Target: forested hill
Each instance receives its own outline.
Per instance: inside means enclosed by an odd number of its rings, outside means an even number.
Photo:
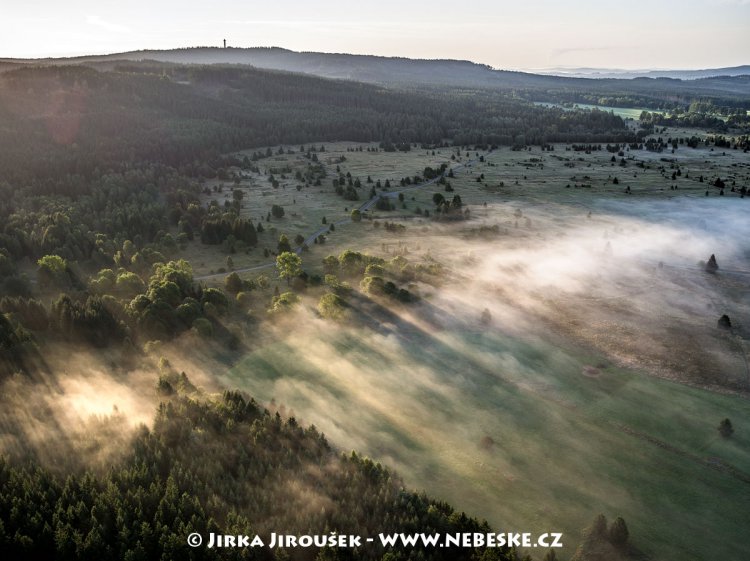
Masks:
[[[408,88],[423,86],[486,88],[497,90],[576,90],[603,95],[621,93],[648,95],[653,101],[679,98],[682,102],[698,96],[719,98],[750,94],[750,76],[724,76],[716,73],[711,77],[687,80],[659,77],[631,79],[619,78],[594,79],[545,75],[494,69],[489,66],[461,60],[429,60],[335,53],[297,52],[280,48],[223,48],[201,47],[166,50],[149,50],[65,59],[44,59],[33,63],[62,64],[111,65],[117,61],[128,60],[134,61],[151,60],[182,64],[235,64],[310,74],[324,77]]]
[[[377,86],[246,67],[210,66],[179,66],[154,63],[127,63],[105,72],[79,66],[25,67],[0,74],[0,180],[12,182],[52,176],[58,185],[69,175],[87,176],[95,171],[144,161],[179,166],[235,150],[259,146],[341,140],[439,143],[448,140],[459,143],[519,144],[553,142],[624,141],[633,138],[620,118],[604,112],[571,112],[543,108],[500,94],[465,96],[438,93],[420,94],[387,90]]]
[[[555,81],[554,77],[540,76],[518,72],[496,72],[491,67],[464,60],[437,59],[431,60],[334,53],[298,52],[276,47],[264,48],[217,48],[203,47],[168,50],[146,50],[100,56],[80,57],[68,59],[46,59],[37,62],[48,64],[96,64],[124,60],[138,61],[150,60],[180,64],[226,64],[249,65],[260,68],[281,70],[298,73],[305,73],[324,77],[382,84],[422,84],[485,87],[500,85],[514,87],[533,85],[552,85]],[[498,82],[498,76],[504,79]]]

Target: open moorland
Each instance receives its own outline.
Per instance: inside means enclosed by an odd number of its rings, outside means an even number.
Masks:
[[[358,548],[343,556],[353,560],[580,561],[647,559],[743,560],[750,545],[745,529],[750,503],[750,222],[750,149],[743,76],[689,83],[613,80],[584,93],[585,81],[471,69],[475,90],[358,83],[243,66],[201,65],[105,58],[79,64],[11,65],[0,73],[0,450],[0,546],[17,558],[194,559],[184,536],[212,532],[358,533],[401,532],[563,532],[562,550],[514,549]],[[209,559],[333,561],[344,554],[331,548],[288,552],[265,548],[251,551],[200,550]],[[616,113],[572,107],[593,99],[623,100]]]
[[[301,261],[309,274],[325,275],[323,257],[353,250],[390,262],[397,258],[441,273],[405,284],[420,301],[400,306],[349,295],[349,321],[337,324],[319,318],[314,304],[325,290],[309,288],[297,320],[280,323],[272,338],[249,352],[220,379],[321,428],[336,441],[394,465],[411,486],[421,487],[500,526],[560,528],[573,537],[595,510],[625,517],[644,552],[657,558],[706,558],[719,549],[725,558],[740,558],[742,513],[750,506],[750,460],[746,424],[750,386],[746,325],[750,263],[742,241],[748,235],[742,187],[750,184],[750,159],[741,150],[684,146],[656,152],[636,148],[589,150],[559,144],[544,148],[477,150],[472,147],[383,152],[375,144],[327,143],[317,157],[326,175],[316,187],[294,177],[309,170],[310,158],[296,146],[261,161],[258,172],[243,175],[238,183],[212,182],[204,204],[242,189],[242,215],[264,224],[257,249],[231,256],[241,277],[255,278],[273,258],[279,236],[306,238]],[[196,263],[196,275],[209,284],[223,282],[224,255],[194,252],[190,245],[183,254]],[[464,220],[435,219],[435,194],[461,197]],[[351,222],[351,210],[367,205],[372,189],[392,204],[393,210],[368,209],[360,221]],[[336,195],[333,179],[358,184],[356,201]],[[447,164],[446,183],[423,184],[425,167],[436,169]],[[738,435],[727,441],[715,429],[723,417],[731,417]],[[703,136],[697,130],[666,130],[662,140]],[[716,275],[705,272],[705,261],[714,252],[721,267]],[[286,215],[265,220],[273,204],[283,206]],[[731,331],[716,328],[723,313],[732,317]],[[325,243],[308,242],[323,227]]]

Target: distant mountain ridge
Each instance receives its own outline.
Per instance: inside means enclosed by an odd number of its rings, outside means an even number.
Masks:
[[[458,82],[475,86],[486,85],[493,80],[495,71],[491,67],[465,60],[437,59],[415,59],[338,53],[299,52],[276,47],[231,48],[196,47],[167,50],[145,50],[94,56],[24,60],[20,59],[0,59],[0,63],[71,64],[96,65],[126,60],[135,61],[151,60],[177,64],[234,64],[249,65],[259,68],[310,74],[330,78],[376,83],[399,83],[407,80],[442,85]],[[518,72],[508,72],[522,76],[536,76]]]
[[[153,61],[172,64],[218,64],[249,65],[257,68],[315,75],[326,78],[355,81],[404,88],[422,87],[479,88],[498,90],[574,90],[605,94],[615,91],[644,92],[664,98],[676,92],[686,96],[722,95],[745,96],[750,95],[750,70],[747,75],[684,79],[656,76],[630,78],[598,76],[596,80],[592,77],[562,76],[496,69],[486,65],[464,60],[438,59],[418,59],[337,53],[299,52],[276,47],[233,48],[196,47],[167,50],[144,50],[102,55],[52,59],[0,59],[0,72],[23,64],[46,65],[82,65],[108,69],[128,61]]]
[[[643,77],[648,78],[671,78],[685,80],[692,80],[725,76],[733,77],[738,76],[750,75],[750,65],[743,65],[739,66],[708,69],[684,70],[634,70],[591,68],[557,68],[547,69],[536,71],[540,74],[565,77],[629,79]]]

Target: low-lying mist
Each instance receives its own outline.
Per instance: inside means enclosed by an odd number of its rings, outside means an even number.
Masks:
[[[389,259],[401,250],[412,265],[441,263],[443,272],[407,284],[420,300],[410,304],[352,293],[348,318],[339,322],[322,319],[315,310],[316,296],[307,297],[297,310],[258,325],[262,337],[246,342],[247,354],[229,371],[187,336],[121,369],[118,356],[62,348],[45,353],[46,366],[32,380],[17,376],[3,382],[0,445],[3,455],[33,457],[62,471],[90,467],[103,470],[124,452],[136,426],[151,423],[158,401],[156,356],[168,356],[174,370],[187,372],[194,384],[212,391],[237,387],[284,416],[315,424],[337,448],[358,450],[394,468],[409,484],[488,520],[501,531],[564,531],[570,548],[596,512],[623,516],[648,553],[673,559],[689,552],[705,559],[718,539],[728,555],[743,550],[741,516],[724,516],[726,512],[747,512],[750,496],[745,479],[750,473],[750,407],[746,399],[750,386],[745,351],[749,257],[742,242],[750,233],[741,201],[684,197],[662,202],[599,200],[583,205],[517,203],[472,209],[472,221],[407,223],[403,236],[382,232],[401,245],[351,248]],[[731,417],[737,433],[729,440],[719,437],[716,426],[723,417]],[[719,272],[707,274],[702,263],[715,253]],[[731,316],[732,330],[716,327],[722,313]],[[341,228],[348,237],[354,228],[373,228],[366,222]]]
[[[49,468],[67,472],[86,468],[105,469],[125,451],[133,429],[141,423],[151,424],[157,402],[154,374],[145,363],[137,368],[124,372],[112,363],[113,357],[83,349],[46,347],[45,352],[45,365],[39,367],[30,378],[20,374],[2,382],[2,409],[0,413],[0,454],[13,458],[33,458]]]
[[[442,278],[409,287],[422,296],[418,304],[396,307],[384,301],[358,306],[351,321],[338,324],[322,320],[304,308],[294,320],[277,326],[277,342],[254,351],[223,378],[224,384],[241,387],[268,403],[285,405],[285,413],[316,424],[338,445],[363,451],[395,467],[408,481],[508,529],[561,528],[574,535],[596,511],[621,514],[656,552],[670,556],[702,545],[685,540],[680,527],[672,522],[677,513],[706,528],[721,527],[720,504],[748,507],[750,496],[730,471],[750,472],[750,440],[745,434],[728,443],[719,437],[715,426],[726,415],[745,427],[749,408],[746,399],[721,394],[748,392],[742,319],[747,313],[745,271],[749,269],[742,243],[749,228],[737,203],[679,199],[657,203],[603,201],[589,206],[500,205],[475,211],[471,223],[409,225],[403,239],[410,262],[437,261],[448,269]],[[738,527],[719,530],[730,548],[740,548]],[[701,263],[715,253],[720,267],[717,274],[706,273]],[[733,331],[718,330],[717,319],[725,313],[732,317]],[[702,461],[710,456],[729,469],[712,469]],[[378,248],[354,248],[386,257]]]

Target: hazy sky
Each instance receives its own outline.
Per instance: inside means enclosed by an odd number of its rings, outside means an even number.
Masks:
[[[280,46],[295,50],[356,53],[423,58],[449,58],[468,59],[501,68],[524,69],[583,66],[619,68],[700,68],[750,64],[750,0],[631,0],[627,1],[479,0],[470,1],[338,0],[312,2],[285,0],[117,0],[0,0],[0,58],[59,56],[106,53],[147,48],[219,45],[225,37],[231,47]]]

